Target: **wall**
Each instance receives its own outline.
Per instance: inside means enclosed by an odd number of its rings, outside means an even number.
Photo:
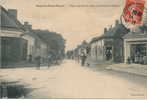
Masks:
[[[2,53],[1,48],[2,50],[1,46],[2,48],[1,41],[1,36],[0,38],[0,69],[2,66]]]
[[[35,45],[35,39],[31,36],[30,36],[27,34],[21,37],[26,40],[27,40],[28,44],[27,47],[28,51],[27,49],[27,55],[32,55],[33,57],[33,51],[34,53],[33,49]]]
[[[113,61],[117,63],[125,62],[124,61],[124,46],[123,39],[119,38],[115,38],[114,40],[113,47],[113,53],[114,51],[113,56]]]
[[[2,45],[2,50],[1,48],[2,52],[2,65],[6,65],[10,63],[15,63],[25,60],[27,56],[27,48],[23,48],[27,45],[27,41],[23,39],[15,37],[2,37],[1,43]]]
[[[92,43],[91,46],[91,58],[94,60],[104,60],[104,41],[103,40],[99,40],[97,41]]]
[[[112,47],[112,61],[117,62],[122,62],[124,61],[124,57],[123,50],[124,52],[123,44],[123,40],[120,38],[114,38],[116,39],[110,38],[104,38],[106,39],[102,39],[95,42],[91,44],[91,56],[93,60],[101,61],[102,60],[106,60],[105,51],[107,47]]]
[[[130,39],[125,39],[124,42],[124,62],[127,63],[128,56],[129,57],[131,57],[131,45],[134,44],[147,44],[147,38],[134,38]]]

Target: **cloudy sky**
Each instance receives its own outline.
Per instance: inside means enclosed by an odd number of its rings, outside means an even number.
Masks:
[[[108,27],[113,24],[116,19],[119,19],[121,13],[124,5],[125,0],[3,0],[3,5],[6,9],[11,8],[17,9],[18,11],[18,18],[21,22],[28,21],[33,25],[33,28],[38,29],[36,28],[43,29],[47,29],[51,31],[55,31],[61,33],[66,40],[67,40],[66,49],[70,49],[75,48],[77,44],[81,43],[81,41],[86,40],[84,39],[89,40],[91,36],[92,37],[99,35],[103,33],[103,29],[104,27]],[[81,5],[94,5],[98,7],[72,7],[69,5],[76,5],[74,6]],[[64,7],[47,7],[47,5],[64,5]],[[40,7],[36,5],[41,5],[44,7]],[[103,4],[106,7],[102,7]]]

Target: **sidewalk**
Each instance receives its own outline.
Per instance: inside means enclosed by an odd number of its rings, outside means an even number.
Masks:
[[[107,67],[105,68],[108,70],[112,70],[126,72],[139,75],[147,76],[147,65],[135,64],[126,64],[122,63],[120,64],[114,64],[110,65]]]
[[[104,66],[102,65],[110,65],[114,63],[111,61],[98,60],[96,60],[89,58],[87,61],[88,64],[89,62],[90,66],[95,66],[100,65]]]
[[[146,76],[147,76],[147,65],[135,64],[129,64],[121,63],[117,64],[112,62],[113,61],[98,61],[90,59],[89,60],[90,66],[93,67],[101,68],[105,70],[106,69],[107,70],[111,70],[125,72],[139,75]]]
[[[2,67],[5,68],[25,68],[32,67],[36,67],[38,65],[34,62],[30,63],[26,61],[21,61],[23,62],[14,63],[10,63]],[[46,63],[44,63],[39,66],[43,66],[41,67],[46,66],[49,64]]]

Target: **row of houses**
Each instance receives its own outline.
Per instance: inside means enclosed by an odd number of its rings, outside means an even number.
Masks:
[[[9,64],[15,63],[23,61],[29,61],[27,60],[34,61],[36,56],[41,56],[43,60],[45,58],[48,56],[48,50],[49,46],[48,45],[44,40],[40,38],[35,34],[35,30],[32,29],[32,24],[31,26],[28,22],[24,22],[24,24],[21,23],[17,18],[17,10],[15,9],[10,9],[6,10],[4,7],[0,6],[0,43],[0,66],[6,66]]]
[[[144,12],[143,21],[142,25],[137,26],[130,29],[125,27],[120,20],[116,20],[115,23],[115,25],[108,28],[104,28],[104,32],[101,36],[95,37],[86,45],[86,49],[83,44],[82,44],[75,49],[74,52],[74,56],[77,57],[80,55],[81,51],[85,50],[86,51],[88,50],[88,58],[95,61],[108,61],[118,63],[128,63],[128,61],[132,62],[133,63],[142,63],[147,64],[147,9],[145,9]],[[87,48],[88,46],[88,49]]]
[[[115,25],[114,27],[110,27],[109,29],[105,28],[104,30],[104,34],[103,34],[100,36],[93,38],[91,42],[90,41],[91,51],[91,57],[93,60],[97,60],[101,61],[110,60],[116,62],[123,62],[124,58],[123,60],[124,53],[123,50],[124,52],[123,44],[124,46],[123,40],[123,36],[125,36],[129,31],[129,30],[125,28],[125,26],[118,22],[120,21],[116,20]]]
[[[133,63],[146,63],[147,61],[147,22],[147,11],[144,11],[143,23],[141,26],[137,26],[131,29],[131,30],[126,28],[120,21],[116,20],[115,25],[114,27],[110,27],[109,29],[105,28],[104,30],[104,34],[101,35],[101,36],[93,38],[90,43],[91,51],[91,58],[95,60],[108,61],[110,61],[118,63],[127,63],[129,59]]]

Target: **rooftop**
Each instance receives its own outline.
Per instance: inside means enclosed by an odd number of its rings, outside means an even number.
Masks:
[[[90,43],[96,42],[96,41],[107,38],[121,38],[126,34],[127,34],[129,30],[125,28],[126,27],[122,24],[119,24],[114,27],[109,29],[107,32],[100,36],[93,38],[91,42]]]
[[[147,38],[147,33],[142,33],[134,32],[130,32],[124,36],[124,37],[122,38],[127,39],[140,38]]]
[[[1,24],[0,25],[1,29],[6,30],[10,30],[14,31],[12,30],[18,31],[22,31],[23,30],[22,25],[18,20],[12,17],[12,15],[8,12],[9,11],[4,8],[5,7],[0,6],[0,10],[1,14],[0,12]]]

